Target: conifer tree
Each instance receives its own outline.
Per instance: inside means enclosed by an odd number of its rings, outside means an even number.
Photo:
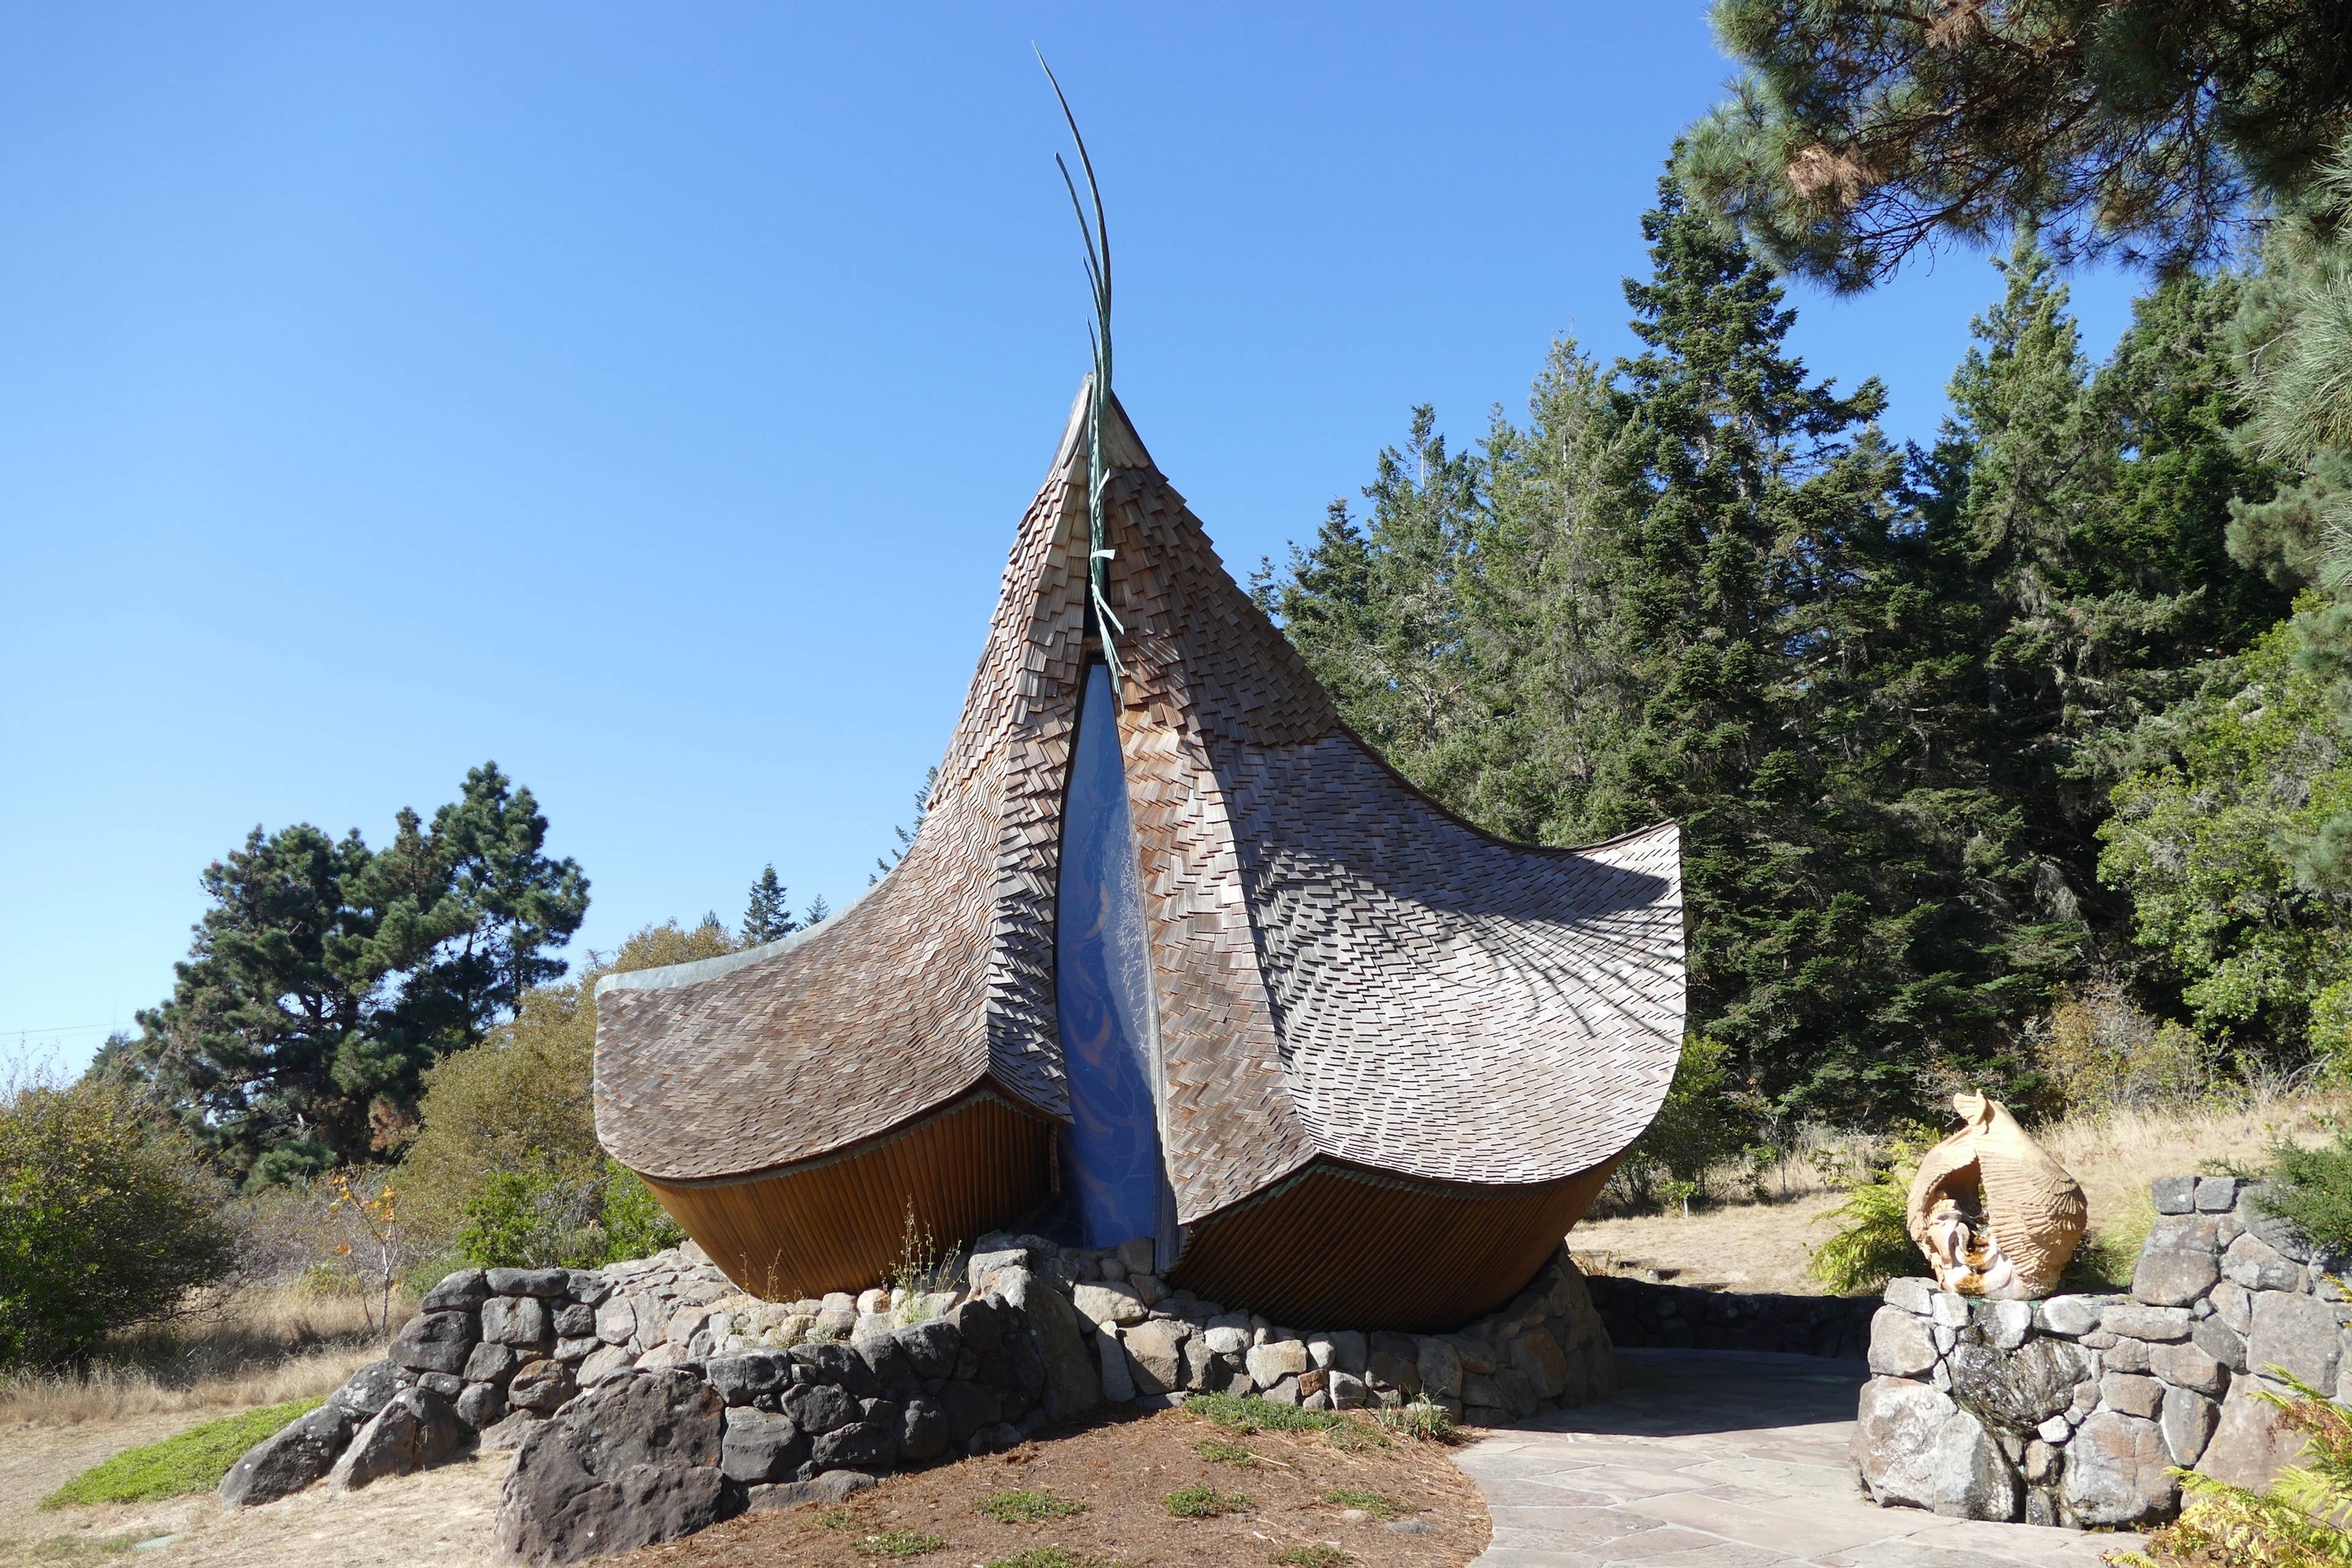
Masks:
[[[748,947],[776,941],[799,930],[799,923],[790,913],[787,891],[771,862],[751,887],[748,906],[739,934],[740,945]]]

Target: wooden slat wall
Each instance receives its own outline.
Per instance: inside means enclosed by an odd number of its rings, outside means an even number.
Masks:
[[[1584,1173],[1549,1183],[1499,1189],[1410,1181],[1322,1163],[1272,1193],[1199,1222],[1170,1282],[1222,1304],[1247,1309],[1292,1328],[1391,1328],[1413,1331],[1450,1331],[1507,1303],[1536,1274],[1597,1194],[1615,1160]]]
[[[942,1252],[1015,1220],[1045,1201],[1048,1193],[1055,1127],[986,1093],[854,1151],[769,1175],[712,1183],[672,1183],[646,1178],[662,1205],[740,1288],[773,1300],[877,1286],[898,1259],[908,1205]]]

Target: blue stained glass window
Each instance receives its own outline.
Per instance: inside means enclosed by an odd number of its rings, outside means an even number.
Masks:
[[[1067,1142],[1068,1201],[1085,1246],[1109,1247],[1138,1236],[1160,1238],[1164,1254],[1172,1241],[1173,1214],[1163,1175],[1156,1103],[1150,964],[1113,691],[1106,667],[1097,663],[1089,669],[1079,718],[1064,817],[1057,899],[1056,991],[1061,1047],[1074,1120]]]

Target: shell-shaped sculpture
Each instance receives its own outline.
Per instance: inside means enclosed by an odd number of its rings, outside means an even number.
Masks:
[[[1965,1125],[1927,1152],[1911,1185],[1906,1210],[1908,1232],[1934,1268],[1939,1285],[1957,1293],[1997,1299],[2029,1300],[2050,1294],[2073,1257],[2086,1228],[2087,1205],[2080,1184],[2026,1134],[2003,1105],[1979,1093],[1960,1092],[1953,1102]]]
[[[1542,1266],[1657,1108],[1675,1068],[1685,1002],[1677,832],[1670,822],[1581,849],[1508,845],[1456,820],[1394,773],[1351,731],[1293,647],[1220,564],[1204,532],[1110,398],[1101,428],[1104,598],[1091,603],[1087,393],[1018,531],[979,668],[914,843],[877,887],[812,931],[719,960],[604,978],[598,992],[594,1111],[601,1138],[739,1284],[777,1298],[871,1285],[893,1264],[908,1225],[948,1246],[1003,1226],[1047,1229],[1089,1247],[1147,1239],[1167,1286],[1301,1326],[1450,1327],[1505,1302]]]

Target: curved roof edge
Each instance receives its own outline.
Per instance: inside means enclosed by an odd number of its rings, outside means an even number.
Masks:
[[[595,983],[594,994],[600,997],[615,989],[656,990],[698,984],[797,948],[824,930],[824,921],[770,942],[703,960],[602,974]],[[856,908],[896,875],[897,867],[827,917],[828,921]]]

